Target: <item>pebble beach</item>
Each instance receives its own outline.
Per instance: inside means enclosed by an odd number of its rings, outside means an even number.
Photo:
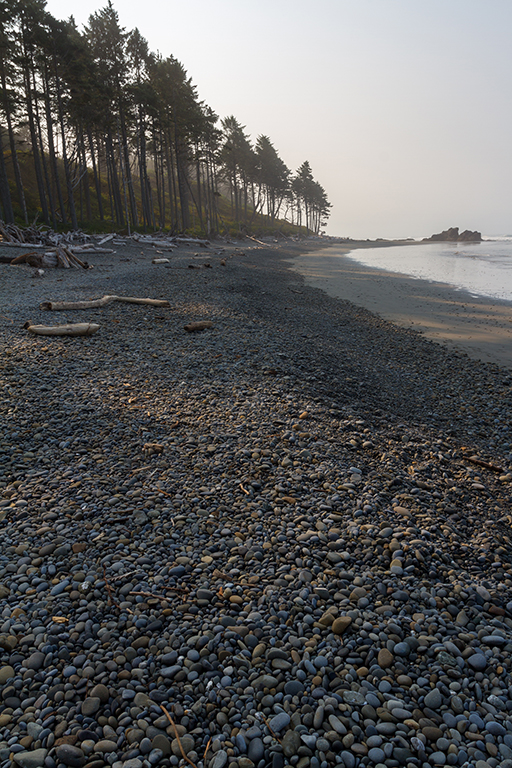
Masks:
[[[478,362],[305,283],[290,264],[314,244],[244,242],[181,247],[166,255],[169,263],[152,264],[156,250],[133,243],[116,248],[116,254],[91,256],[92,270],[48,270],[39,278],[31,267],[0,265],[0,542],[0,768],[144,768],[192,765],[198,768],[390,768],[407,767],[512,768],[512,442],[510,431],[512,376],[496,364]],[[97,298],[109,294],[167,299],[169,308],[114,303],[99,309],[58,312],[41,311],[40,302]],[[22,328],[27,320],[37,323],[94,322],[101,326],[95,336],[80,338],[36,337]],[[213,323],[200,333],[187,333],[183,326],[200,320]]]

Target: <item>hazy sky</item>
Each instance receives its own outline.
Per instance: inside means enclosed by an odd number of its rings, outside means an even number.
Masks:
[[[234,114],[254,140],[261,134],[268,135],[284,161],[293,171],[307,158],[316,179],[323,185],[333,206],[327,233],[358,238],[427,235],[452,226],[480,230],[487,234],[512,234],[512,86],[512,0],[314,0],[113,0],[123,26],[130,30],[137,26],[153,50],[179,58],[198,87],[199,96],[221,117]],[[107,3],[101,0],[48,0],[47,9],[59,19],[73,15],[80,26],[90,14]]]

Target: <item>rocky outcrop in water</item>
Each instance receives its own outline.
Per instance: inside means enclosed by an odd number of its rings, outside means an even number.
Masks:
[[[459,227],[452,227],[440,233],[434,234],[428,238],[424,238],[424,241],[429,242],[456,242],[460,241],[469,242],[480,242],[482,239],[481,232],[466,230],[459,234]]]
[[[457,241],[474,242],[481,242],[482,236],[480,232],[476,231],[466,230],[460,234]]]

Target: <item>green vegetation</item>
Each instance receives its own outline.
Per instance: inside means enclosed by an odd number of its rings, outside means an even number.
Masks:
[[[316,233],[325,225],[331,207],[323,188],[313,178],[308,161],[293,176],[266,135],[253,142],[233,115],[220,122],[212,110],[198,99],[196,89],[182,64],[171,56],[165,58],[150,51],[148,44],[137,29],[128,32],[120,26],[119,17],[110,0],[104,8],[91,15],[87,26],[79,32],[72,17],[64,23],[47,12],[45,0],[0,0],[0,217],[7,222],[29,223],[36,217],[55,229],[84,227],[97,230],[165,230],[203,234],[304,230]]]

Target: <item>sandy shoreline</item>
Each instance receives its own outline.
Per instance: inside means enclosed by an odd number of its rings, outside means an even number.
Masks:
[[[301,255],[294,259],[292,267],[305,277],[308,284],[321,289],[331,296],[343,299],[364,307],[385,319],[404,327],[419,331],[427,338],[468,354],[471,358],[512,368],[512,305],[506,302],[474,296],[443,283],[431,282],[368,267],[354,261],[357,257],[356,249],[371,246],[357,243],[349,246],[338,246]],[[345,258],[342,254],[350,254],[354,258]]]

